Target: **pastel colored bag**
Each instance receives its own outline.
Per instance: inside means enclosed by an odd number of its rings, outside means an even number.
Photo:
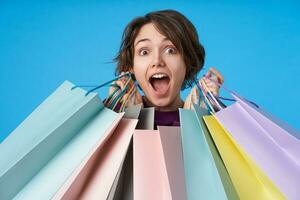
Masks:
[[[166,199],[164,200],[175,199],[181,200],[187,199],[184,178],[184,174],[181,150],[180,129],[177,127],[169,127],[159,126],[157,130],[136,130],[134,134],[133,147],[134,157],[134,199]]]
[[[198,84],[206,102],[211,105],[206,107],[211,109],[212,116],[203,117],[206,123],[228,171],[240,197],[246,198],[251,197],[257,199],[279,199],[284,198],[293,199],[297,199],[299,195],[297,193],[300,178],[299,173],[299,141],[287,130],[293,130],[277,120],[269,114],[268,114],[252,102],[248,101],[227,89],[234,98],[235,102],[231,105],[226,107],[220,105],[220,98],[214,96],[208,91],[204,92],[200,85]],[[244,171],[244,178],[240,177],[236,170],[238,166],[239,171]],[[234,155],[237,159],[228,159]],[[258,174],[251,177],[251,173]],[[257,184],[253,184],[256,180]],[[204,88],[205,91],[205,84],[203,84]],[[257,180],[253,179],[254,176]]]
[[[195,110],[180,109],[181,132],[183,152],[184,162],[185,176],[187,187],[187,191],[188,199],[200,199],[198,198],[219,200],[224,199],[238,199],[238,197],[222,161],[209,135],[209,133],[203,121],[202,116],[208,114],[208,112],[195,106]]]
[[[104,107],[103,104],[96,93],[89,93],[79,88],[73,89],[74,85],[66,81],[20,124],[0,145],[0,199],[4,200],[13,198],[18,199],[50,199],[70,175],[95,144],[105,140],[112,132],[119,122],[123,114],[118,114]]]
[[[249,156],[274,183],[288,199],[299,199],[299,194],[298,187],[300,184],[300,145],[299,141],[284,129],[279,126],[270,119],[260,113],[256,107],[234,94],[233,95],[237,102],[217,112],[215,116],[219,123],[229,132],[231,136],[242,148]]]

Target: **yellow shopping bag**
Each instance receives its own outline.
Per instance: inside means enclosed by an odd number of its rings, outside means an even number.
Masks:
[[[273,200],[286,199],[276,186],[272,183],[259,167],[252,161],[239,145],[235,142],[231,136],[222,126],[213,115],[209,116],[204,116],[204,120],[214,141],[221,156],[238,194],[241,200],[247,200],[269,200],[267,199]]]

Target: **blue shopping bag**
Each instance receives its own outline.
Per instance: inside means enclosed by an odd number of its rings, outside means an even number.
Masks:
[[[188,199],[213,199],[218,200],[231,199],[238,199],[236,193],[233,191],[230,192],[234,193],[227,197],[226,191],[224,186],[216,164],[209,146],[205,137],[204,131],[208,132],[203,122],[198,120],[202,120],[202,117],[206,112],[198,110],[195,111],[183,109],[180,109],[181,134],[182,140],[182,144],[185,175]]]
[[[123,114],[118,114],[104,107],[102,102],[96,93],[91,93],[87,94],[85,90],[78,88],[73,89],[74,85],[66,81],[60,86],[39,106],[0,144],[0,200],[16,198],[14,199],[50,199],[60,187],[92,147],[100,140],[106,140],[117,125]]]

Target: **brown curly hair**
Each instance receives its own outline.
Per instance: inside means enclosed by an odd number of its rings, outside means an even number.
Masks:
[[[160,33],[167,37],[176,47],[183,57],[184,61],[186,65],[186,73],[184,81],[182,87],[182,89],[193,86],[193,81],[196,77],[199,71],[203,68],[205,56],[205,51],[203,46],[199,41],[198,35],[196,29],[192,23],[182,14],[177,11],[173,10],[162,10],[160,11],[150,12],[144,16],[133,19],[126,27],[123,33],[121,45],[118,53],[114,60],[117,63],[116,74],[118,76],[121,72],[125,72],[131,70],[133,66],[134,50],[134,41],[143,25],[150,23],[153,23]]]

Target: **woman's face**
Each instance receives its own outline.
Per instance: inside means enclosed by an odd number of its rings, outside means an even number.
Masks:
[[[165,111],[175,110],[182,105],[180,94],[181,87],[185,77],[186,71],[186,67],[182,56],[168,38],[158,32],[152,23],[148,23],[142,27],[134,42],[134,54],[133,71],[137,80],[145,95],[145,99],[148,104],[155,107],[160,110]]]

